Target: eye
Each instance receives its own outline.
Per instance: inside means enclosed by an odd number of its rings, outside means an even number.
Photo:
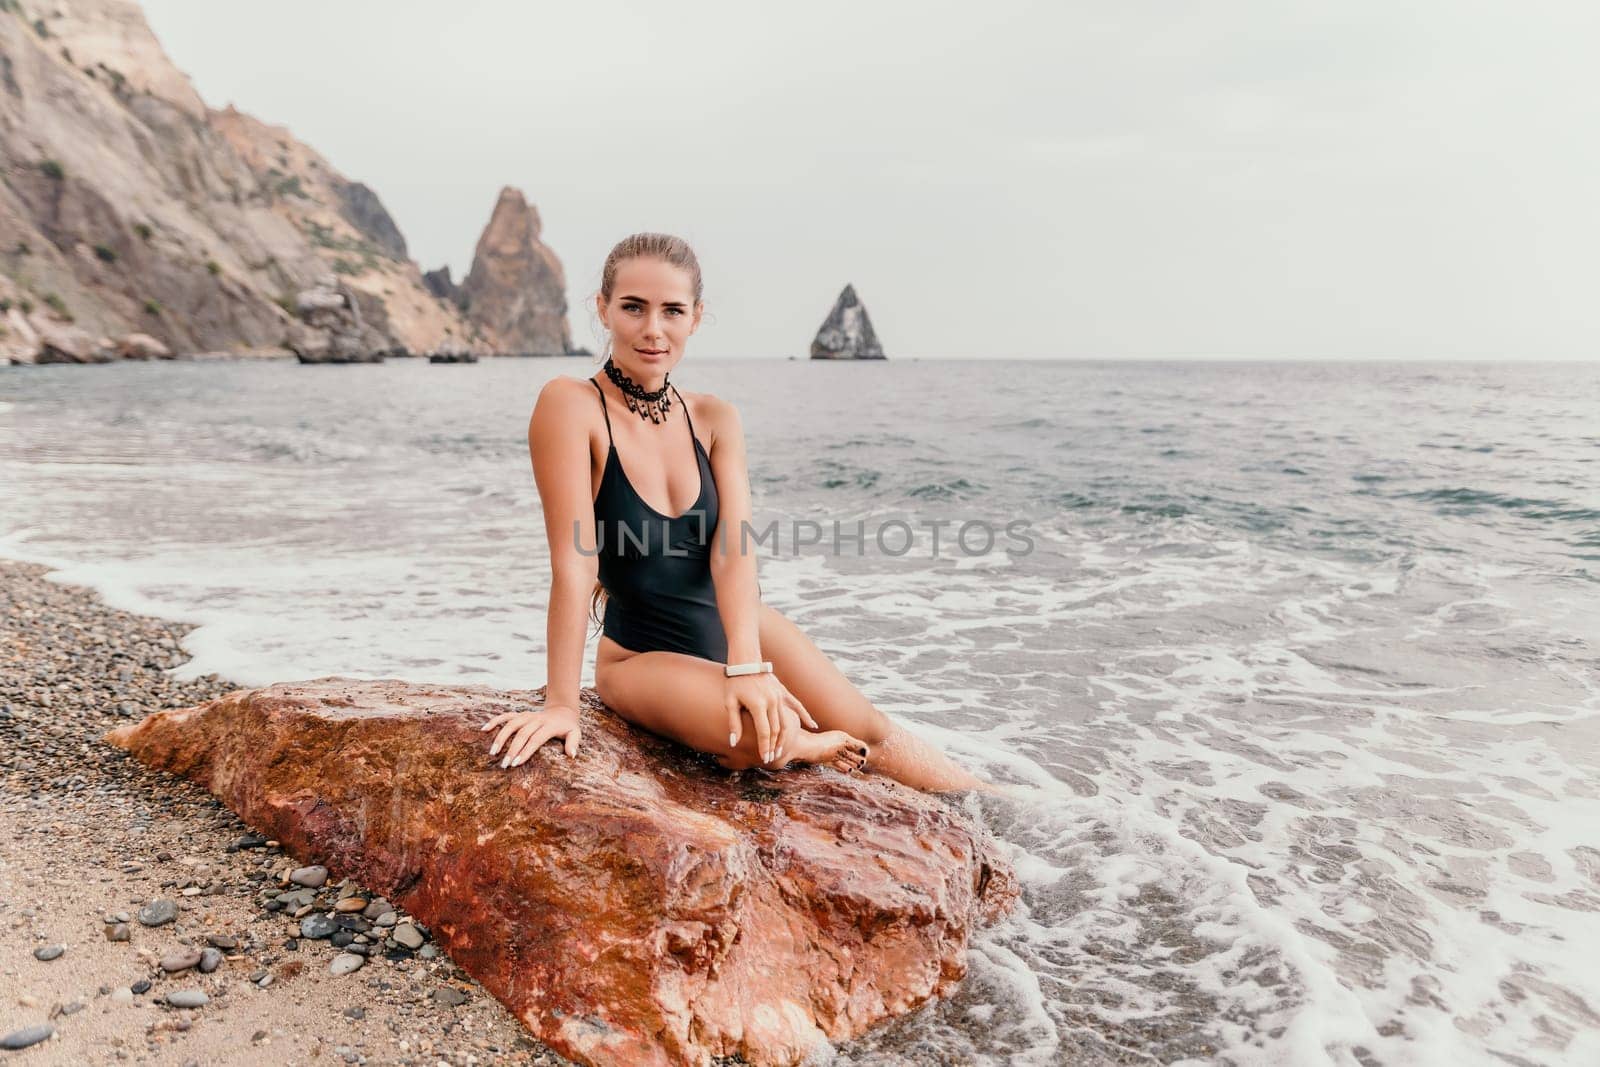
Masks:
[[[623,310],[628,311],[635,311],[641,309],[639,304],[631,302],[625,302],[622,306]]]
[[[675,315],[680,316],[684,313],[682,309],[678,308],[670,308],[666,310]]]

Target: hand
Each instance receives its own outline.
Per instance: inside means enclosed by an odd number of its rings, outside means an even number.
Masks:
[[[480,728],[484,732],[499,724],[503,724],[490,749],[490,756],[498,755],[504,743],[505,755],[501,763],[502,768],[520,766],[549,739],[565,737],[565,752],[570,757],[576,757],[580,736],[577,708],[562,704],[546,704],[541,710],[503,713],[492,718]]]
[[[724,702],[730,725],[730,747],[737,745],[741,736],[740,709],[749,711],[757,735],[757,747],[763,762],[771,762],[781,756],[797,722],[803,723],[811,730],[821,729],[803,704],[780,682],[774,673],[739,676],[725,679]],[[781,712],[787,707],[795,715],[786,722]]]

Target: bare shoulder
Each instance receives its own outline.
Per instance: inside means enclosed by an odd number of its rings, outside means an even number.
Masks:
[[[594,388],[584,379],[567,376],[558,376],[546,382],[541,388],[535,404],[534,417],[540,421],[555,421],[566,423],[573,421],[586,421],[581,406],[584,393],[593,394]],[[588,402],[592,406],[598,402],[591,396]]]
[[[720,437],[738,430],[739,426],[737,409],[732,402],[708,393],[680,391],[699,432],[712,444]]]

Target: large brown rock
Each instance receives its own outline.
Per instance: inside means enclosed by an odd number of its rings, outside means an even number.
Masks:
[[[565,355],[571,351],[563,268],[558,258],[540,239],[542,225],[537,211],[518,190],[508,186],[502,189],[490,219],[477,244],[472,265],[456,296],[468,319],[487,333],[502,352],[525,355]]]
[[[740,1055],[751,1064],[792,1064],[950,990],[965,974],[967,941],[975,925],[998,917],[1016,899],[1017,884],[988,837],[944,801],[875,776],[848,778],[820,768],[732,775],[679,745],[634,729],[583,692],[583,743],[575,760],[550,743],[519,769],[501,770],[478,726],[498,712],[538,707],[544,692],[325,678],[235,692],[199,707],[160,712],[107,736],[144,762],[198,782],[299,859],[360,880],[423,921],[448,953],[551,1047],[580,1062],[602,1064],[708,1064],[714,1056]]]

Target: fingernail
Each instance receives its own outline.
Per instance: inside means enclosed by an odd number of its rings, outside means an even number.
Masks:
[[[510,762],[508,755],[507,757],[503,758],[500,765],[502,769],[507,768]]]
[[[730,733],[729,740],[730,747],[737,745],[738,737],[734,734]]]

